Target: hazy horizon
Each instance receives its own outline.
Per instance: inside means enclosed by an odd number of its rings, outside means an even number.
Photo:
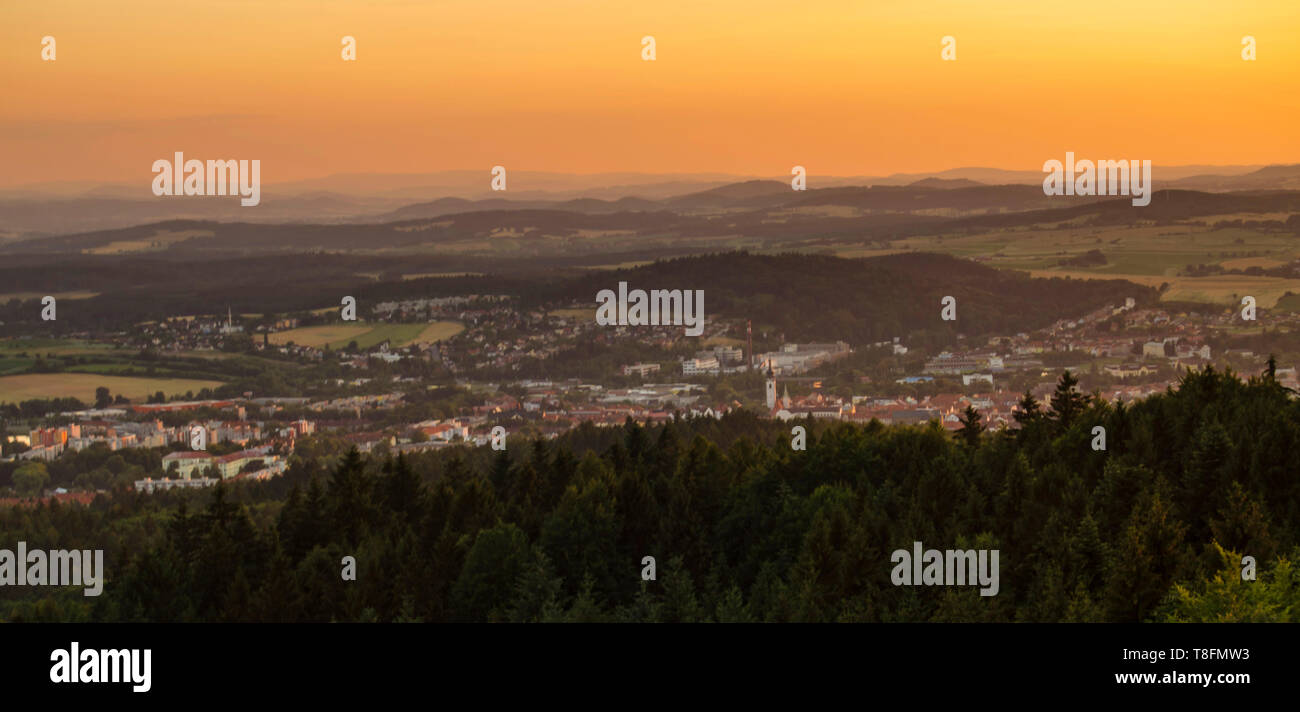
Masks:
[[[723,183],[765,180],[789,182],[789,175],[710,172],[655,172],[621,171],[576,172],[553,170],[510,170],[511,190],[496,193],[489,188],[490,167],[478,168],[458,168],[420,172],[363,172],[343,171],[291,180],[263,180],[270,192],[303,193],[345,189],[327,186],[367,180],[368,185],[349,188],[378,193],[424,188],[436,189],[443,188],[459,192],[467,190],[507,200],[531,193],[559,193],[588,190],[608,191],[649,185]],[[989,179],[1005,179],[1007,184],[1036,184],[1045,176],[1040,168],[1010,168],[991,166],[957,166],[943,169],[875,175],[859,173],[821,175],[809,172],[809,188],[866,185],[871,181],[899,184],[934,177],[990,183]],[[142,198],[153,198],[147,181],[142,185],[140,180],[94,180],[61,179],[8,185],[0,182],[0,192],[77,196],[100,190],[140,193]],[[1300,166],[1300,162],[1299,163],[1219,164],[1157,165],[1152,168],[1164,180],[1176,180],[1199,175],[1237,176],[1269,167]],[[456,183],[445,185],[418,185],[419,181],[452,179]]]
[[[1118,0],[1054,7],[996,0],[974,6],[952,0],[927,5],[833,2],[807,7],[776,3],[657,4],[644,7],[605,7],[565,0],[542,7],[510,0],[428,6],[393,0],[353,6],[295,0],[276,4],[142,0],[108,8],[88,0],[63,1],[0,9],[0,54],[8,100],[0,109],[0,153],[8,158],[0,188],[60,180],[148,183],[152,161],[179,151],[198,159],[260,159],[268,185],[346,173],[382,174],[539,167],[579,174],[619,172],[780,176],[799,164],[813,176],[884,176],[941,171],[954,166],[997,166],[1030,171],[1070,150],[1083,157],[1151,160],[1155,165],[1256,165],[1300,163],[1300,138],[1293,129],[1300,88],[1300,49],[1284,40],[1300,32],[1300,18],[1290,0],[1271,0],[1250,6],[1164,0],[1137,6]],[[1258,40],[1257,61],[1241,61],[1241,38]],[[356,38],[357,61],[340,60],[343,36]],[[41,60],[42,37],[57,39],[57,61]],[[656,61],[641,60],[641,39],[656,37]],[[956,40],[957,61],[941,61],[941,39]]]

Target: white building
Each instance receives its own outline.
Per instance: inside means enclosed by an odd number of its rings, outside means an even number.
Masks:
[[[168,473],[173,463],[177,464],[177,476],[182,479],[188,480],[192,478],[196,472],[200,474],[214,464],[215,457],[207,452],[199,451],[180,451],[168,454],[162,458],[162,469],[164,473]]]
[[[687,376],[707,374],[715,374],[719,373],[721,367],[717,357],[710,357],[706,358],[697,358],[687,359],[682,361],[682,371],[683,375]]]

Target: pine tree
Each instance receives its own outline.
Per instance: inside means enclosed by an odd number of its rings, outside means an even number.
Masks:
[[[962,439],[968,447],[974,448],[978,446],[981,434],[986,430],[981,421],[982,417],[972,405],[968,405],[959,419],[962,426],[957,432],[958,437]]]
[[[550,561],[544,551],[536,547],[532,553],[532,560],[523,570],[515,583],[513,597],[506,616],[512,622],[540,622],[553,619],[560,613],[559,597],[563,585],[561,579],[553,575]]]
[[[509,455],[507,450],[498,450],[493,459],[492,466],[490,471],[489,478],[495,488],[499,491],[504,491],[508,488],[510,481],[510,470],[511,464]]]
[[[685,567],[680,557],[673,557],[665,568],[664,592],[662,604],[659,613],[659,621],[671,623],[676,622],[689,623],[702,621],[703,613],[696,596],[695,588],[689,572]]]
[[[331,527],[338,541],[352,547],[359,543],[369,520],[369,487],[364,474],[364,464],[357,449],[352,447],[334,472],[326,497],[326,504]]]
[[[453,611],[457,620],[468,622],[487,622],[504,619],[510,599],[511,587],[518,579],[528,562],[530,552],[527,540],[523,532],[513,524],[501,524],[479,532],[467,555],[459,576],[451,590]]]
[[[1272,560],[1279,547],[1270,532],[1269,517],[1259,500],[1248,495],[1239,482],[1232,482],[1225,501],[1218,512],[1218,517],[1210,521],[1210,529],[1217,544],[1232,551],[1248,552],[1258,561]]]
[[[1022,430],[1031,425],[1038,422],[1043,417],[1039,403],[1030,390],[1026,390],[1016,406],[1013,416],[1019,426]]]
[[[383,484],[386,506],[386,511],[394,512],[400,515],[405,523],[413,525],[418,521],[422,502],[422,490],[420,480],[411,467],[404,454],[399,454],[395,462],[390,462],[388,473]]]
[[[716,616],[717,621],[721,623],[748,623],[755,621],[748,607],[743,599],[743,595],[739,587],[733,585],[724,595],[717,605]]]
[[[1186,527],[1174,514],[1166,499],[1160,492],[1162,483],[1158,482],[1153,489],[1143,494],[1133,511],[1115,554],[1116,558],[1111,570],[1107,593],[1109,616],[1112,621],[1137,622],[1146,620],[1170,589],[1181,563]]]
[[[1214,505],[1231,476],[1231,456],[1234,450],[1227,429],[1217,421],[1211,421],[1199,427],[1193,439],[1193,444],[1187,463],[1181,503],[1193,537],[1199,539],[1207,532],[1208,518],[1214,510]]]
[[[567,622],[580,623],[597,623],[606,621],[609,617],[603,612],[598,595],[594,590],[594,580],[589,576],[584,578],[578,593],[569,609],[565,614],[563,620]]]
[[[1052,415],[1059,424],[1061,430],[1067,430],[1088,405],[1091,398],[1077,391],[1078,379],[1067,369],[1062,373],[1056,389],[1051,398]]]

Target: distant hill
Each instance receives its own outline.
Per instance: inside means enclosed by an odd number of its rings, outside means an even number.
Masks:
[[[1199,175],[1178,179],[1158,187],[1164,188],[1221,192],[1232,191],[1300,190],[1300,164],[1267,166],[1258,170],[1240,175]]]
[[[983,185],[981,182],[965,179],[948,179],[933,177],[919,180],[909,184],[910,187],[925,188],[951,189],[977,187]]]
[[[726,253],[661,261],[649,265],[558,280],[526,293],[528,306],[567,300],[594,303],[594,295],[602,289],[616,289],[619,281],[626,281],[630,289],[704,289],[704,313],[736,318],[748,318],[782,332],[787,340],[816,340],[839,339],[857,345],[927,331],[940,340],[958,333],[974,336],[996,333],[1009,334],[1043,327],[1061,318],[1079,316],[1108,304],[1121,304],[1127,296],[1144,303],[1156,300],[1156,290],[1121,280],[1033,279],[1021,273],[999,270],[967,260],[933,253],[907,253],[864,259],[849,259],[803,254],[759,255],[744,253]],[[940,319],[941,300],[948,295],[957,299],[957,321],[948,323]]]
[[[661,257],[744,248],[770,250],[848,243],[881,245],[909,237],[1020,227],[1032,228],[1068,222],[1098,226],[1179,223],[1210,215],[1300,213],[1300,192],[1265,191],[1218,193],[1178,190],[1155,190],[1150,206],[1134,207],[1126,196],[1046,197],[1038,186],[996,185],[942,188],[910,186],[847,187],[797,191],[777,182],[754,182],[665,201],[569,201],[567,208],[534,206],[527,201],[446,199],[411,209],[410,213],[435,212],[432,216],[380,222],[298,224],[168,221],[53,237],[0,240],[0,253],[120,253],[197,254],[337,251],[435,253],[523,258],[570,257],[639,252]],[[479,205],[490,209],[461,211]]]
[[[590,214],[667,211],[685,215],[752,210],[775,210],[802,197],[790,188],[789,177],[757,178],[727,174],[661,174],[617,173],[582,175],[512,170],[508,194],[490,192],[485,171],[445,171],[426,174],[342,174],[319,179],[264,185],[260,206],[245,209],[232,197],[156,198],[149,193],[148,183],[132,184],[62,181],[0,190],[0,237],[27,237],[90,232],[172,220],[205,220],[247,223],[382,223],[439,217],[460,212],[553,210]],[[892,187],[951,192],[980,188],[1034,188],[1042,185],[1043,172],[965,167],[934,172],[870,176],[808,176],[809,196],[817,191]],[[1155,188],[1211,192],[1300,190],[1300,166],[1156,166],[1152,169]],[[988,204],[979,209],[993,212],[1036,209],[1028,200],[1001,200],[1016,193],[985,193]],[[901,201],[884,209],[913,210]],[[931,209],[948,209],[941,201]]]

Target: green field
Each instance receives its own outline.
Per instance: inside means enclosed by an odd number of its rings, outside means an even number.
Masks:
[[[932,251],[979,259],[993,267],[1026,271],[1037,277],[1069,277],[1079,279],[1123,279],[1155,287],[1168,283],[1162,300],[1228,304],[1239,303],[1241,296],[1254,296],[1261,307],[1271,307],[1287,291],[1300,292],[1300,280],[1252,275],[1212,275],[1197,278],[1180,274],[1193,265],[1219,265],[1226,269],[1268,268],[1283,265],[1300,258],[1300,243],[1290,234],[1239,228],[1202,227],[1193,225],[1118,227],[1076,225],[996,230],[977,234],[952,234],[901,239],[891,242],[888,250],[851,243],[836,248],[834,253],[846,257],[861,257],[900,251]],[[1093,250],[1100,251],[1108,261],[1103,265],[1080,267],[1060,263]]]
[[[16,403],[30,399],[75,397],[89,404],[93,404],[96,388],[107,387],[114,396],[120,395],[137,402],[142,402],[149,396],[160,390],[169,396],[221,386],[221,381],[165,378],[139,378],[94,374],[72,373],[51,374],[25,374],[0,377],[0,402]]]
[[[10,357],[0,356],[0,377],[7,374],[24,372],[30,368],[33,362],[31,359],[27,359]]]
[[[428,325],[424,323],[410,324],[385,324],[378,325],[359,336],[333,342],[329,345],[331,349],[340,349],[348,346],[349,342],[355,340],[359,349],[368,349],[386,340],[394,347],[403,346],[411,342],[423,332]]]
[[[1289,295],[1281,297],[1273,307],[1277,309],[1294,312],[1300,311],[1300,294],[1294,293]]]
[[[11,339],[0,339],[0,358],[11,358],[21,353],[26,353],[29,357],[44,356],[51,354],[58,356],[79,355],[106,355],[116,350],[111,345],[93,342],[65,339],[31,338],[13,338]],[[124,353],[135,353],[130,350],[120,350]]]
[[[0,376],[26,372],[35,364],[37,358],[76,356],[85,356],[110,357],[117,353],[124,355],[135,353],[129,350],[116,350],[109,345],[83,341],[41,338],[33,339],[0,339]]]

